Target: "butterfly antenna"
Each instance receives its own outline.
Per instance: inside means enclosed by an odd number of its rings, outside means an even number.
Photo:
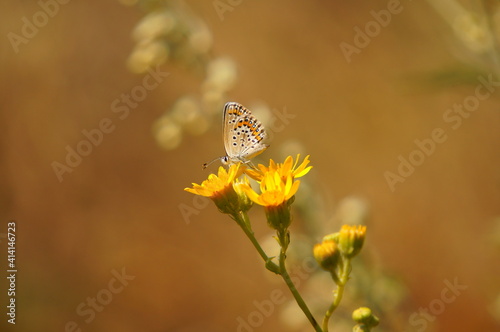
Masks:
[[[214,162],[220,159],[221,158],[215,158],[215,159],[207,163],[204,163],[202,166],[203,171],[205,169]]]

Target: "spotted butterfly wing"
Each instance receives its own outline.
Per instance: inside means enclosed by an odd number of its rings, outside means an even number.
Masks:
[[[267,137],[265,131],[260,121],[253,116],[250,111],[240,104],[235,102],[229,102],[224,105],[223,122],[223,135],[224,145],[226,152],[226,156],[221,158],[223,164],[231,164],[239,162],[247,163],[252,158],[263,152],[269,146],[262,141]]]

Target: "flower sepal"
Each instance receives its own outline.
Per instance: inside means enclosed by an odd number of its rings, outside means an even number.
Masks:
[[[284,202],[276,206],[268,206],[265,208],[265,212],[268,224],[272,228],[278,231],[282,231],[287,230],[291,223],[291,218],[290,207],[288,203]]]
[[[232,214],[238,213],[240,204],[239,201],[239,197],[237,193],[232,186],[226,189],[223,193],[217,193],[213,196],[211,198],[221,213],[234,215]]]

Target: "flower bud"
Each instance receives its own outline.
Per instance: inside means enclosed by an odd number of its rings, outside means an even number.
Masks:
[[[338,236],[338,245],[340,250],[344,256],[348,258],[352,258],[358,254],[361,249],[363,245],[366,234],[366,226],[355,226],[343,225],[340,232]]]
[[[337,245],[334,241],[323,241],[323,242],[315,245],[313,250],[315,259],[322,268],[327,271],[334,272],[336,268],[339,261],[339,253]]]
[[[352,318],[356,323],[360,325],[361,331],[368,331],[372,328],[377,326],[379,323],[379,318],[372,314],[372,313],[371,309],[366,307],[361,307],[353,311]]]
[[[248,197],[242,187],[245,186],[250,186],[249,181],[247,177],[245,177],[241,180],[237,180],[233,183],[233,187],[238,196],[239,206],[240,211],[245,212],[246,212],[252,207],[253,203]]]

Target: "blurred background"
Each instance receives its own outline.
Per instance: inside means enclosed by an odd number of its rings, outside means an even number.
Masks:
[[[494,1],[308,1],[90,1],[5,1],[0,4],[2,40],[1,56],[0,237],[2,275],[7,275],[7,222],[16,220],[17,304],[16,325],[6,323],[7,279],[1,279],[1,331],[311,331],[280,279],[265,270],[261,260],[238,226],[209,202],[182,191],[193,182],[200,183],[220,165],[202,171],[201,164],[224,154],[220,123],[223,103],[236,100],[251,109],[269,130],[271,147],[256,162],[281,161],[288,155],[311,155],[313,170],[304,178],[295,206],[290,265],[300,280],[299,288],[319,320],[327,308],[334,284],[311,264],[312,245],[347,222],[367,224],[366,244],[354,267],[342,306],[332,318],[332,331],[351,331],[350,312],[361,306],[370,306],[381,321],[379,331],[492,331],[500,328],[500,157],[499,68],[500,4]],[[264,242],[273,242],[261,208],[254,207],[250,214],[257,237]],[[262,310],[275,289],[283,291],[284,301]],[[427,142],[427,155],[421,150],[415,141]]]

